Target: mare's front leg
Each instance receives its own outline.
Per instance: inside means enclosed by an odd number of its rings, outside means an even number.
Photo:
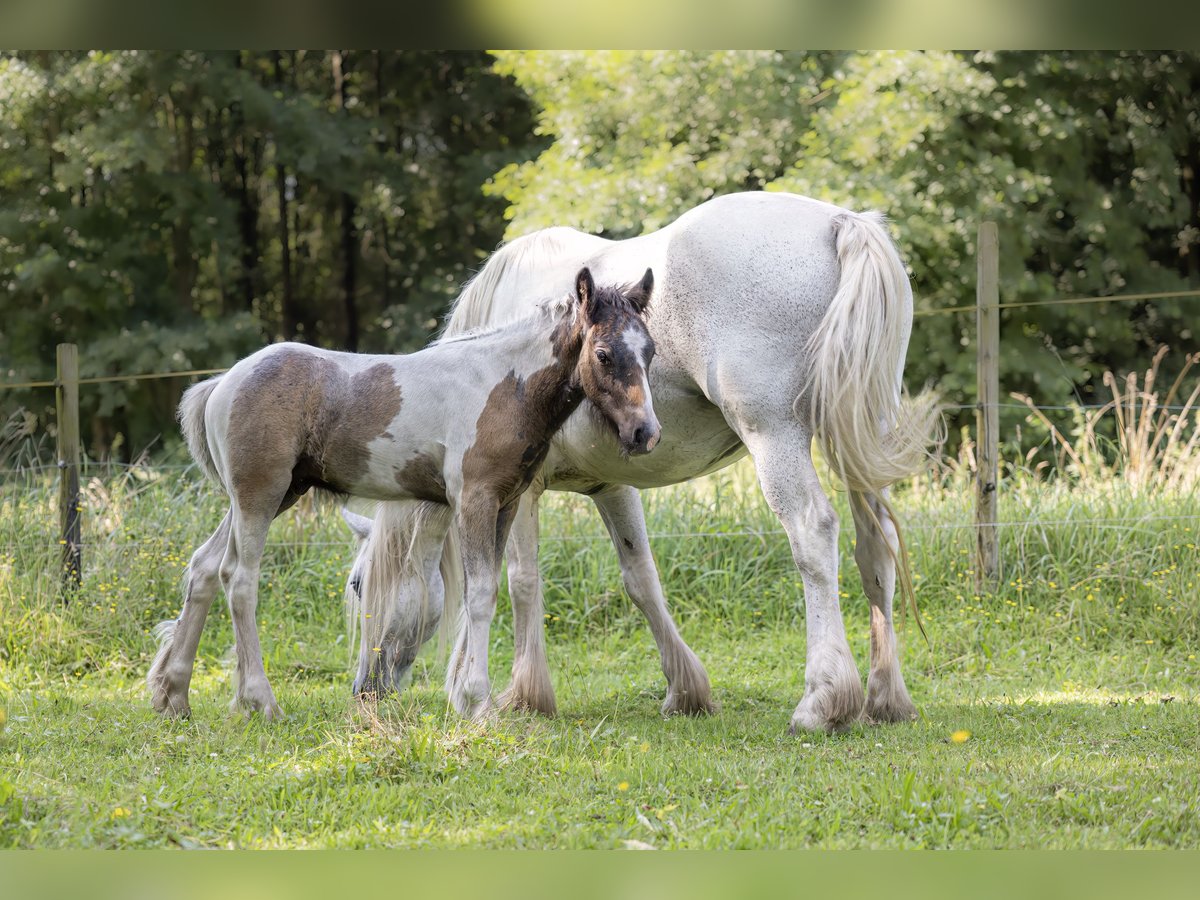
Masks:
[[[518,505],[507,545],[508,583],[513,612],[514,636],[514,654],[511,683],[499,699],[500,706],[512,709],[527,709],[551,716],[556,715],[556,701],[547,661],[544,640],[544,608],[538,557],[538,504],[542,490],[536,484],[523,494]]]
[[[486,717],[493,708],[488,671],[488,651],[490,628],[497,602],[499,562],[516,510],[516,501],[501,508],[497,497],[489,491],[478,490],[463,496],[457,511],[457,518],[465,578],[464,607],[460,631],[449,664],[446,688],[451,703],[461,715],[476,720]]]
[[[659,650],[662,668],[668,683],[668,691],[662,707],[662,714],[699,714],[715,712],[709,680],[703,665],[682,638],[668,608],[648,539],[644,515],[638,491],[631,486],[615,485],[593,496],[593,500],[605,523],[618,555],[625,587],[631,598],[646,618]]]

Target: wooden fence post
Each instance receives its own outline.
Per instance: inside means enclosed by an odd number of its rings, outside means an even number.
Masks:
[[[999,390],[998,366],[999,360],[999,312],[998,307],[999,253],[997,227],[994,222],[983,222],[979,227],[977,245],[977,433],[976,522],[977,539],[976,584],[978,588],[994,585],[1000,576],[1000,560],[997,527],[997,502],[999,439],[998,412]]]
[[[78,393],[79,384],[78,349],[75,344],[66,343],[57,345],[56,401],[57,437],[57,464],[60,471],[59,503],[63,574],[64,600],[81,585],[81,505],[79,479],[80,435]]]

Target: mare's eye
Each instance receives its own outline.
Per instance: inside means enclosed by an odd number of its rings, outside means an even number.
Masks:
[[[601,364],[606,366],[610,364],[611,360],[609,353],[603,348],[597,348],[596,353],[596,358]]]

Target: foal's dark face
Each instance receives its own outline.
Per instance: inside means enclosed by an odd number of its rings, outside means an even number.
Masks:
[[[577,371],[585,393],[615,431],[625,455],[649,453],[660,438],[660,426],[653,409],[648,377],[649,368],[655,352],[655,346],[643,319],[653,287],[653,272],[648,268],[640,283],[624,290],[608,287],[597,288],[588,269],[584,268],[576,278],[576,292],[586,327]]]

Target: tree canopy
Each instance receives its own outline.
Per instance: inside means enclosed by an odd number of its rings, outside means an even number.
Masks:
[[[654,229],[711,196],[746,189],[785,190],[887,214],[912,273],[919,311],[966,305],[974,300],[976,226],[984,218],[1000,223],[1003,301],[1200,288],[1200,57],[1192,53],[708,52],[281,52],[21,53],[0,55],[0,377],[7,381],[49,377],[57,341],[79,342],[85,376],[223,366],[267,341],[286,337],[353,350],[408,350],[424,344],[459,287],[501,239],[553,223],[621,238]],[[1098,372],[1144,366],[1158,343],[1193,349],[1200,300],[1184,298],[1088,307],[1048,306],[1003,311],[1001,346],[1004,385],[1053,404],[1098,398]],[[135,451],[166,430],[183,383],[176,380],[94,386],[83,397],[91,452]],[[937,383],[951,401],[973,396],[972,315],[954,314],[918,318],[910,354],[909,380]],[[0,393],[0,411],[21,403],[45,415],[45,395]]]

